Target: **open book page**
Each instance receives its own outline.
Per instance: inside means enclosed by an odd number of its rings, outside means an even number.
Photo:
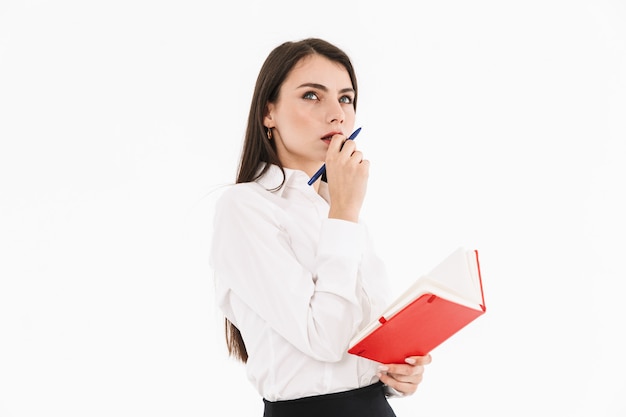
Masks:
[[[478,273],[478,267],[474,251],[469,251],[459,248],[427,274],[422,276],[402,294],[395,301],[383,314],[384,318],[388,318],[407,304],[421,294],[431,293],[472,308],[478,308],[482,301],[482,295]]]
[[[475,251],[468,251],[460,247],[430,272],[426,276],[443,290],[462,298],[465,302],[464,304],[471,303],[469,307],[476,307],[482,303],[482,297]]]
[[[422,276],[393,302],[381,315],[387,320],[414,300],[425,294],[432,294],[479,311],[482,303],[482,294],[477,262],[475,252],[459,248],[427,274]],[[381,324],[376,320],[366,326],[354,337],[352,345]]]

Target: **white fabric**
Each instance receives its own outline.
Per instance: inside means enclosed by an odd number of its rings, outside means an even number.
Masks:
[[[319,194],[307,184],[308,178],[304,172],[286,169],[286,182],[278,191],[269,191],[280,184],[283,175],[278,167],[272,165],[269,171],[256,182],[237,184],[223,192],[216,205],[211,260],[215,280],[217,304],[223,312],[241,331],[248,351],[247,376],[261,396],[270,401],[291,399],[346,390],[366,386],[377,381],[377,363],[347,353],[347,346],[352,336],[382,311],[389,300],[388,284],[383,264],[375,254],[365,224],[327,218],[329,209],[327,185],[322,182]]]

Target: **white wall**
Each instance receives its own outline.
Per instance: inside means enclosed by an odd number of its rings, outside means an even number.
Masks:
[[[498,2],[431,1],[370,3],[269,1],[263,2],[146,1],[136,0],[96,2],[30,0],[0,4],[0,416],[214,416],[217,404],[227,404],[235,415],[261,415],[261,401],[245,378],[243,368],[225,356],[220,316],[213,303],[207,258],[213,189],[233,179],[254,80],[265,55],[281,41],[319,35],[344,48],[355,61],[361,90],[357,123],[364,127],[358,142],[373,164],[365,213],[398,291],[460,244],[480,249],[488,313],[436,350],[422,385],[413,397],[393,401],[398,416],[505,415],[621,416],[625,415],[624,302],[626,111],[626,3],[616,0]]]

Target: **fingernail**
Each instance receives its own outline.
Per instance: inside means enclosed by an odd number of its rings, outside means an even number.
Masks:
[[[412,364],[412,365],[416,363],[416,360],[413,358],[406,358],[405,361],[406,363],[411,364]]]
[[[386,366],[382,365],[381,364],[378,368],[379,371],[382,372],[388,371],[389,368]]]

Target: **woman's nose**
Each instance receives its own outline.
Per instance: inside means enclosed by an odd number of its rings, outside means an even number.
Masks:
[[[345,114],[339,102],[329,104],[327,111],[327,119],[328,123],[343,123],[345,118]]]

